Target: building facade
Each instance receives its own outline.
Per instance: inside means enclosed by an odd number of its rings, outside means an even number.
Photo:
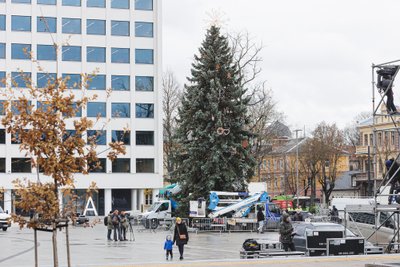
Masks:
[[[379,186],[379,184],[386,173],[385,160],[392,158],[396,158],[399,152],[399,135],[396,128],[393,126],[393,122],[389,116],[374,116],[375,123],[372,117],[361,121],[358,125],[358,129],[360,137],[359,145],[356,148],[356,156],[359,161],[360,171],[356,176],[354,183],[360,186],[362,195],[366,196],[368,192],[368,176],[370,180],[371,187]],[[374,130],[376,135],[376,147],[374,143]],[[395,117],[396,123],[399,123],[399,118]]]
[[[76,116],[86,116],[93,119],[100,117],[94,128],[102,133],[97,142],[99,152],[106,150],[109,142],[119,140],[125,143],[127,153],[112,162],[106,158],[106,153],[100,155],[102,169],[87,175],[75,174],[75,182],[78,195],[84,195],[85,189],[94,181],[99,189],[93,200],[100,216],[113,209],[128,210],[140,210],[142,205],[150,204],[163,184],[162,139],[162,92],[160,88],[162,72],[161,67],[161,0],[0,0],[0,78],[7,77],[7,82],[10,86],[20,88],[26,87],[23,77],[31,77],[33,83],[39,86],[46,84],[49,77],[69,77],[68,84],[78,99],[82,91],[78,90],[81,85],[81,73],[88,74],[95,73],[88,84],[87,91],[89,95],[97,94],[97,99],[89,104]],[[36,181],[36,170],[19,150],[19,145],[13,143],[11,135],[4,132],[4,127],[0,131],[0,188],[4,188],[0,203],[5,210],[13,211],[13,200],[12,181],[17,178],[26,178]],[[38,60],[41,68],[27,56],[27,52],[31,52],[32,57]],[[112,94],[108,96],[108,88],[112,88]],[[125,128],[130,129],[129,133],[124,133]],[[34,106],[38,101],[32,100]],[[88,136],[94,133],[88,131]]]

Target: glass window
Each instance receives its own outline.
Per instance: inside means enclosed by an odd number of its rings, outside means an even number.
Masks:
[[[135,22],[135,36],[138,37],[153,37],[153,23],[149,22]]]
[[[154,104],[136,104],[136,118],[154,118]]]
[[[75,112],[74,117],[82,117],[82,106],[78,106],[77,103],[73,103],[72,105],[72,109],[73,108]]]
[[[111,59],[112,63],[130,63],[130,49],[128,48],[111,48]]]
[[[106,117],[106,103],[104,102],[88,102],[87,107],[87,117]]]
[[[67,115],[67,114],[63,112],[63,116],[66,117],[70,118],[73,117],[82,117],[82,106],[78,106],[76,102],[71,105],[71,106],[73,110],[73,112],[72,112]]]
[[[5,115],[5,111],[4,106],[5,100],[0,100],[0,115]]]
[[[64,134],[63,135],[63,141],[65,141],[69,138],[71,137],[75,137],[76,135],[76,130],[66,130]]]
[[[106,145],[106,131],[104,130],[88,130],[87,133],[87,143],[90,144],[94,142],[97,145]]]
[[[11,18],[11,23],[12,31],[31,31],[31,17],[29,16],[19,16],[13,15]]]
[[[106,48],[104,47],[87,47],[87,62],[106,62]]]
[[[54,46],[52,45],[37,45],[37,59],[40,60],[48,60],[55,61],[57,57],[56,54],[56,50]]]
[[[62,77],[67,87],[67,88],[76,89],[80,89],[81,85],[81,75],[79,74],[62,74]]]
[[[130,32],[129,21],[116,21],[112,20],[111,23],[111,35],[118,36],[129,36],[130,34]]]
[[[142,159],[138,158],[137,160],[136,158],[136,173],[154,173],[154,159]]]
[[[6,164],[5,166],[6,162],[6,159],[4,158],[0,158],[0,171],[1,173],[5,173],[6,169]]]
[[[112,103],[112,117],[115,118],[130,118],[130,103]]]
[[[79,0],[62,0],[62,5],[65,6],[81,6],[81,1]]]
[[[0,100],[0,115],[5,115],[5,112],[4,105],[6,101],[7,100]]]
[[[15,43],[11,44],[11,55],[12,59],[30,59],[31,45],[29,44],[18,44]]]
[[[115,173],[129,173],[130,171],[130,159],[120,158],[118,158],[112,161],[112,172]]]
[[[0,144],[5,144],[5,129],[0,129]]]
[[[154,78],[149,76],[136,76],[135,79],[135,85],[136,91],[153,91],[154,89]]]
[[[30,114],[30,110],[29,112],[28,108],[32,108],[32,106],[31,101],[21,100],[12,100],[11,103],[11,112],[15,115],[19,115],[20,113],[20,109],[23,109],[21,108],[25,107],[27,108],[26,111],[29,115]]]
[[[37,73],[37,85],[39,88],[43,88],[47,86],[49,83],[51,84],[55,82],[56,78],[56,73]]]
[[[7,81],[6,72],[4,71],[0,71],[0,87],[5,87],[7,82],[6,79]],[[2,108],[1,105],[0,108]]]
[[[11,171],[14,173],[30,173],[31,171],[31,159],[29,158],[12,158],[11,161]]]
[[[51,108],[51,104],[50,102],[46,102],[38,101],[37,104],[37,109],[43,111],[43,112],[47,112],[52,111],[48,109]]]
[[[138,64],[153,64],[153,50],[151,49],[135,49],[135,63]]]
[[[62,49],[62,61],[81,61],[81,46],[63,46]]]
[[[128,75],[112,75],[111,77],[112,81],[111,82],[112,90],[121,91],[129,91],[130,89],[130,76]]]
[[[31,82],[31,73],[29,72],[12,72],[11,75],[12,83],[12,87],[24,88],[29,87],[29,85]]]
[[[106,75],[102,75],[96,74],[98,75],[90,76],[88,78],[87,85],[88,85],[87,89],[92,90],[105,90],[106,88]]]
[[[152,131],[136,131],[136,145],[154,145],[154,132]]]
[[[112,142],[123,142],[125,146],[126,145],[130,145],[130,133],[129,131],[117,130],[113,130],[112,133]]]
[[[135,9],[138,10],[153,10],[153,0],[135,0]]]
[[[92,173],[106,173],[106,165],[107,159],[105,158],[99,158],[97,162],[90,162],[89,165],[89,172]]]
[[[81,34],[81,19],[75,18],[62,18],[62,33],[73,34]]]
[[[1,59],[5,59],[6,53],[6,44],[4,43],[0,43],[0,57]]]
[[[13,0],[10,2],[15,3],[23,3],[30,4],[31,2],[31,0]]]
[[[106,7],[105,0],[87,0],[87,7],[97,7],[104,8]]]
[[[6,15],[0,15],[0,29],[1,31],[5,31],[6,29]]]
[[[37,32],[45,32],[56,33],[57,31],[57,19],[54,17],[37,17]]]
[[[91,19],[87,19],[86,33],[89,35],[105,35],[106,33],[106,22],[105,20]]]
[[[56,5],[56,0],[37,0],[37,4],[50,5]]]
[[[122,9],[129,9],[129,0],[111,0],[111,8]]]

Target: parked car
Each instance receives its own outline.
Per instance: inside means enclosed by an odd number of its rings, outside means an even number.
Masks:
[[[1,227],[3,231],[6,231],[8,227],[11,227],[11,215],[7,214],[9,213],[4,212],[4,211],[0,206],[0,229]]]
[[[89,222],[89,218],[88,218],[84,215],[79,214],[81,213],[76,213],[76,215],[75,220],[77,224],[84,224]]]
[[[360,237],[348,229],[346,230],[343,225],[329,222],[313,222],[309,223],[301,222],[297,222],[293,223],[294,231],[293,241],[295,245],[297,251],[302,251],[308,253],[311,247],[307,242],[307,236],[315,232],[319,232],[319,236],[325,236],[328,238],[358,237]],[[366,253],[382,253],[384,248],[375,246],[371,243],[367,241],[365,247]],[[326,247],[326,240],[317,244],[322,249]]]

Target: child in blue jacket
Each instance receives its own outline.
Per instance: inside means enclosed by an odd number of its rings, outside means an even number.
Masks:
[[[173,258],[173,251],[172,253],[173,245],[173,241],[171,240],[171,236],[169,235],[167,235],[166,240],[164,244],[164,250],[166,250],[166,260],[168,260],[168,256],[169,254],[172,261]]]

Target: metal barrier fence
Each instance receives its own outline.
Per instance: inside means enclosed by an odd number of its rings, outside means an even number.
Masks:
[[[253,232],[257,231],[258,223],[251,219],[229,218],[182,218],[182,222],[186,224],[191,231],[201,232],[208,231],[221,232],[242,231]],[[131,219],[132,225],[137,226],[139,231],[142,230],[166,230],[173,231],[175,226],[175,218],[161,219],[140,219]],[[280,222],[275,220],[270,219],[265,222],[264,226],[264,230],[278,230]]]

